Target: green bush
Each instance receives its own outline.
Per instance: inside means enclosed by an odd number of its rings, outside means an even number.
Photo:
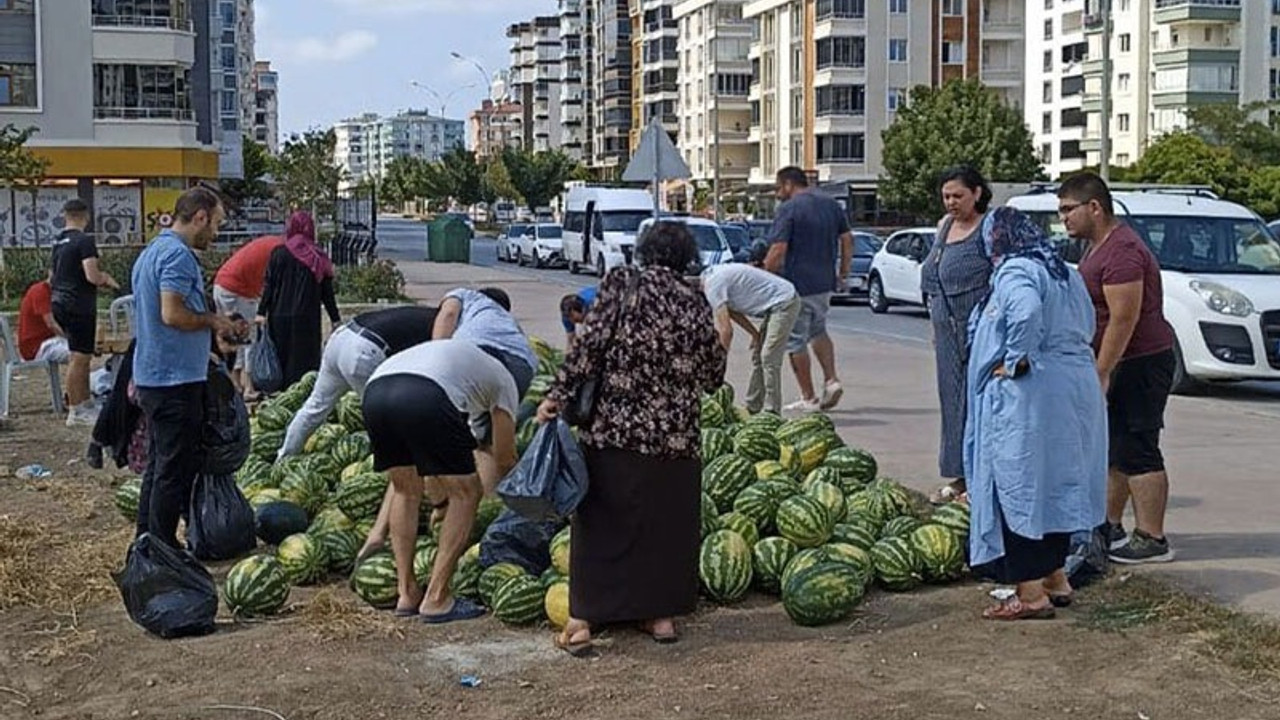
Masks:
[[[50,265],[50,248],[6,248],[4,252],[5,268],[0,273],[0,283],[11,304],[15,303],[32,283],[44,279]],[[121,287],[118,292],[104,291],[99,293],[100,304],[108,304],[115,297],[132,294],[131,280],[132,268],[144,245],[99,247],[100,267],[115,278]],[[218,269],[230,256],[234,249],[216,248],[205,251],[200,257],[206,280],[206,290],[211,294],[213,279]]]
[[[340,301],[355,303],[371,303],[383,300],[397,302],[408,300],[405,295],[406,281],[404,276],[394,263],[388,260],[378,260],[364,266],[342,266],[337,268],[336,287]]]

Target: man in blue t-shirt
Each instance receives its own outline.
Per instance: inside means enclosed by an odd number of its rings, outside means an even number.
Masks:
[[[564,296],[561,301],[560,307],[562,322],[567,338],[567,346],[572,345],[576,332],[576,326],[582,323],[588,310],[594,302],[597,292],[597,287],[593,286],[584,288],[577,293]]]
[[[248,325],[208,311],[202,270],[194,250],[205,251],[213,240],[225,215],[219,197],[209,189],[197,187],[185,192],[175,204],[173,226],[161,232],[138,257],[131,274],[135,302],[136,346],[133,362],[133,380],[148,427],[150,452],[138,504],[137,534],[150,533],[156,539],[178,548],[176,529],[202,462],[201,442],[204,419],[204,393],[212,344],[211,331],[221,337],[245,335]]]
[[[802,397],[784,408],[792,411],[811,412],[834,408],[844,392],[836,371],[833,343],[825,330],[832,292],[841,289],[850,271],[853,238],[850,225],[842,207],[833,199],[809,188],[807,175],[799,167],[786,167],[777,172],[777,197],[783,201],[768,236],[770,246],[763,265],[766,269],[791,281],[802,300],[802,307],[788,342],[787,349]],[[824,376],[823,391],[820,398],[814,389],[808,347],[813,349]],[[835,273],[837,248],[839,253],[839,274]]]

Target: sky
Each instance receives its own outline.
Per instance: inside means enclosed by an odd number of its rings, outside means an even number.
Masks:
[[[480,70],[471,63],[451,58],[451,51],[474,59],[491,74],[507,68],[509,62],[507,25],[556,12],[557,0],[256,0],[256,59],[269,60],[279,75],[280,130],[283,138],[294,132],[328,128],[336,121],[370,111],[385,115],[411,108],[441,112],[441,101],[411,84],[416,82],[431,89],[444,98],[447,117],[463,119],[488,95]]]

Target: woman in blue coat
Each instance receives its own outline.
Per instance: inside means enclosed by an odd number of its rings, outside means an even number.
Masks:
[[[970,318],[971,354],[968,370],[969,396],[964,459],[971,510],[970,561],[976,573],[1017,587],[1017,594],[984,612],[985,618],[1001,620],[1052,618],[1055,606],[1068,605],[1072,590],[1063,571],[1071,533],[1096,527],[1104,516],[1107,467],[1107,417],[1090,345],[1096,316],[1081,276],[1062,261],[1039,226],[1017,210],[1001,207],[989,214],[982,224],[983,239],[994,266],[990,294]]]

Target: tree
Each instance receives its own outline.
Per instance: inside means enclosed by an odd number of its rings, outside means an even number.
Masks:
[[[427,176],[429,163],[425,159],[414,157],[396,157],[388,164],[381,188],[381,197],[384,202],[391,205],[400,205],[418,198],[426,197],[430,194],[427,181]]]
[[[443,155],[439,161],[428,166],[425,173],[425,196],[435,200],[445,201],[451,199],[460,205],[468,207],[481,201],[483,169],[477,161],[475,153],[462,147],[457,147]]]
[[[1275,218],[1280,217],[1280,166],[1266,166],[1249,173],[1248,183],[1237,200],[1264,218]]]
[[[491,205],[500,199],[516,200],[520,197],[518,190],[513,186],[512,179],[503,160],[499,155],[489,159],[486,164],[482,186],[485,202]]]
[[[920,86],[911,91],[909,100],[899,107],[895,122],[882,133],[884,172],[880,179],[879,190],[886,206],[924,218],[936,218],[944,212],[936,180],[945,169],[962,164],[970,165],[982,172],[989,182],[1029,182],[1044,178],[1041,164],[1035,153],[1031,133],[1018,109],[1004,104],[995,93],[975,80],[963,81],[955,80],[938,89]]]
[[[502,159],[510,176],[513,185],[531,212],[546,206],[563,191],[565,183],[575,178],[579,172],[577,163],[560,151],[531,152],[523,149],[508,148],[503,151]]]
[[[1165,184],[1206,185],[1225,198],[1234,200],[1244,197],[1249,181],[1249,172],[1241,166],[1231,150],[1211,145],[1198,135],[1190,132],[1173,132],[1162,136],[1148,147],[1141,158],[1133,167],[1132,180],[1136,182]]]
[[[1187,109],[1188,130],[1213,145],[1231,150],[1243,163],[1253,166],[1280,165],[1280,135],[1269,123],[1257,118],[1269,114],[1276,105],[1270,102],[1256,102],[1243,105],[1229,104],[1217,104],[1194,106]]]
[[[45,179],[50,163],[48,159],[34,153],[27,145],[28,141],[39,130],[34,127],[20,129],[11,124],[6,124],[0,131],[0,186],[9,187],[17,191],[25,191],[30,194],[31,207],[35,207],[39,190]],[[8,273],[4,272],[5,268],[3,248],[0,244],[0,278],[3,278],[3,286],[0,290],[5,301],[9,301]],[[36,240],[37,246],[40,240],[38,233]]]
[[[336,134],[330,131],[310,131],[300,136],[296,134],[286,141],[276,162],[277,182],[285,203],[292,208],[309,210],[319,219],[323,217],[335,217],[339,185],[344,179],[345,173],[335,160]]]
[[[273,170],[274,160],[265,146],[256,142],[251,137],[245,136],[242,144],[244,179],[230,179],[222,181],[220,189],[233,206],[241,206],[253,200],[269,200],[272,196],[272,191],[265,179]]]

